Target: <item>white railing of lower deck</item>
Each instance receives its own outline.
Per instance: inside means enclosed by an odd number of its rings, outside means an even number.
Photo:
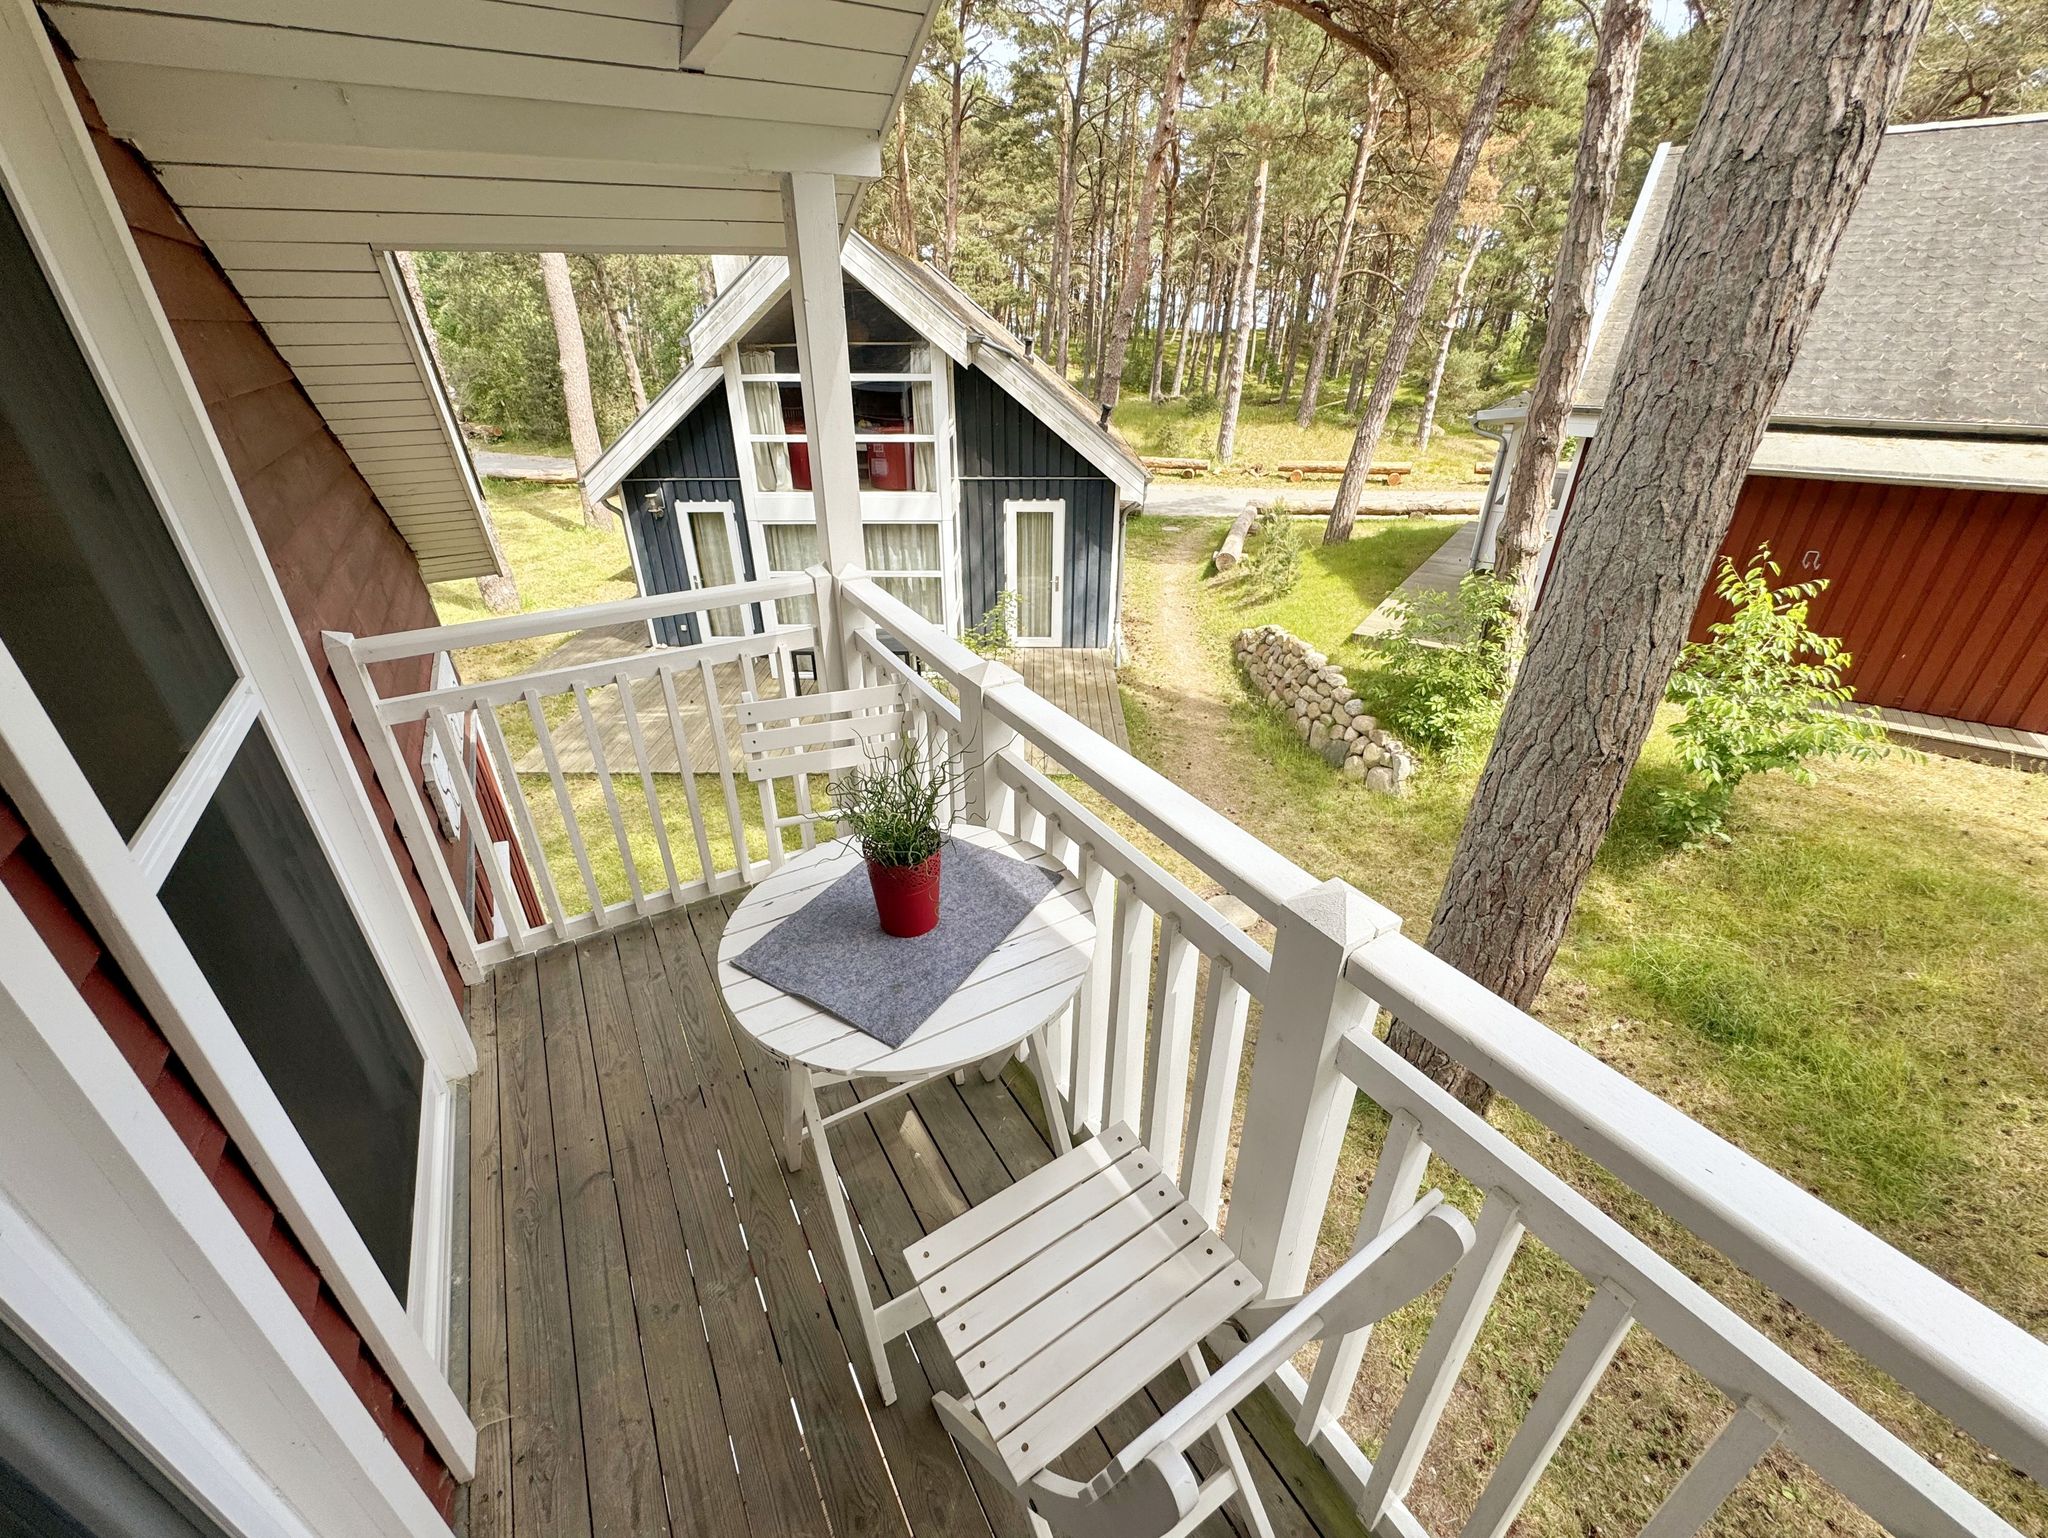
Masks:
[[[764,581],[361,638],[329,632],[327,654],[459,966],[471,981],[496,962],[679,907],[753,881],[786,857],[772,783],[748,781],[726,720],[734,693],[767,697],[794,688],[793,654],[821,648],[815,626],[773,624],[777,598],[820,598],[816,578],[794,574]],[[378,664],[518,640],[756,606],[769,622],[764,631],[391,697],[379,695],[370,669]],[[481,940],[422,800],[418,767],[400,752],[394,730],[419,724],[438,745],[493,894],[504,933]],[[487,778],[497,785],[512,824],[509,850],[488,836],[477,784]],[[508,711],[541,767],[521,772],[499,712]],[[543,910],[537,924],[525,912],[516,876],[522,864]],[[574,743],[589,753],[590,768],[565,769],[562,749]],[[475,741],[478,775],[465,773],[463,744]],[[543,823],[562,832],[554,859],[541,835]],[[661,783],[679,781],[683,806],[664,799]],[[606,895],[613,870],[624,880],[623,898]],[[808,784],[794,786],[798,812],[808,811]]]
[[[1365,1244],[1415,1200],[1432,1153],[1483,1192],[1476,1247],[1453,1278],[1375,1460],[1361,1452],[1341,1423],[1367,1343],[1325,1349],[1309,1381],[1287,1369],[1279,1386],[1304,1435],[1380,1534],[1420,1538],[1406,1499],[1463,1366],[1525,1236],[1534,1236],[1586,1279],[1593,1296],[1464,1527],[1467,1538],[1498,1538],[1508,1530],[1629,1331],[1639,1325],[1730,1399],[1731,1418],[1641,1531],[1656,1538],[1698,1533],[1772,1447],[1782,1445],[1878,1522],[1899,1534],[2012,1535],[2005,1521],[1386,1045],[1372,1027],[1383,1007],[1482,1073],[1507,1098],[2036,1480],[2048,1480],[2048,1346],[1401,936],[1395,916],[1347,889],[1333,890],[1023,686],[1010,670],[969,653],[867,581],[839,585],[840,630],[863,678],[899,677],[918,690],[924,738],[963,763],[972,815],[1045,845],[1084,881],[1105,938],[1052,1064],[1080,1126],[1126,1118],[1212,1220],[1231,1173],[1230,1235],[1279,1297],[1299,1290],[1330,1191],[1334,1142],[1356,1088],[1388,1112],[1389,1126],[1357,1227]],[[1024,755],[1026,743],[1277,926],[1274,951],[1262,947]],[[1232,1137],[1250,998],[1263,1009],[1241,1132]]]

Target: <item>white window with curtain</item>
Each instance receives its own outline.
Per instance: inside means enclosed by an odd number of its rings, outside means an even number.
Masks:
[[[938,426],[934,387],[934,351],[928,344],[920,343],[859,344],[851,348],[851,377],[859,478],[863,493],[934,494],[939,490],[936,460]],[[809,492],[812,485],[800,382],[793,347],[744,347],[737,350],[743,460],[751,463],[755,489],[765,493]]]
[[[943,536],[938,522],[869,522],[863,527],[866,564],[879,586],[935,625],[946,626]]]
[[[744,575],[734,508],[729,502],[676,503],[675,510],[683,525],[685,553],[693,588],[699,589],[726,586],[740,582]],[[747,609],[737,606],[706,611],[699,621],[708,638],[745,635],[751,628]]]
[[[757,522],[751,525],[756,547],[756,571],[769,575],[806,571],[819,562],[820,552],[815,522]],[[815,600],[809,597],[795,597],[775,601],[777,622],[787,625],[814,625],[817,619]]]

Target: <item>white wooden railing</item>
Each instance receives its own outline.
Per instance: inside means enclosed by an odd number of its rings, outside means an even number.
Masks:
[[[866,578],[812,576],[395,637],[329,642],[366,737],[409,787],[388,729],[424,718],[448,732],[459,711],[588,690],[618,685],[619,664],[377,701],[363,671],[370,663],[437,649],[803,594],[816,598],[818,625],[702,647],[656,649],[634,663],[663,679],[719,661],[787,679],[789,651],[814,646],[825,684],[901,682],[917,749],[959,766],[958,814],[1038,841],[1073,869],[1094,903],[1103,940],[1077,1003],[1055,1034],[1054,1065],[1078,1129],[1128,1120],[1211,1220],[1225,1212],[1232,1246],[1266,1282],[1268,1308],[1303,1290],[1312,1272],[1339,1149],[1358,1092],[1385,1111],[1388,1127],[1356,1228],[1366,1244],[1414,1202],[1432,1155],[1479,1192],[1478,1244],[1451,1280],[1386,1432],[1368,1458],[1343,1421],[1367,1343],[1324,1351],[1307,1379],[1287,1368],[1277,1385],[1301,1433],[1381,1535],[1423,1535],[1408,1498],[1481,1326],[1512,1299],[1508,1264],[1531,1237],[1580,1274],[1592,1296],[1463,1527],[1469,1538],[1505,1535],[1629,1332],[1641,1328],[1729,1399],[1729,1421],[1640,1532],[1670,1538],[1700,1531],[1765,1453],[1782,1446],[1883,1526],[1903,1535],[1999,1535],[2016,1530],[1497,1129],[1455,1101],[1384,1044],[1374,1028],[1383,1009],[1430,1037],[1540,1123],[2034,1480],[2048,1482],[2048,1347],[1451,968],[1403,935],[1396,915],[1346,885],[1317,878],[1029,690],[1009,667],[966,651]],[[633,901],[599,903],[476,949],[483,963],[740,884],[781,849],[749,862],[728,752],[696,772],[719,775],[724,796],[686,801],[699,872],[636,888]],[[1273,928],[1269,947],[1140,845],[1157,842]],[[722,815],[737,858],[714,870],[705,829]],[[520,802],[509,754],[486,726],[493,769]],[[561,798],[563,776],[552,764],[536,791]]]

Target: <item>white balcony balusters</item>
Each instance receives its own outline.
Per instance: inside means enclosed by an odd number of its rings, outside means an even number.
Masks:
[[[1396,916],[1346,885],[1316,878],[1027,689],[1009,668],[970,653],[867,579],[815,572],[721,589],[367,640],[329,636],[328,651],[411,848],[432,853],[420,866],[466,972],[753,881],[813,829],[796,821],[765,839],[744,820],[722,708],[726,690],[794,688],[793,652],[811,652],[824,687],[901,684],[910,750],[961,765],[960,815],[1034,838],[1079,876],[1101,924],[1094,969],[1048,1049],[1077,1132],[1125,1118],[1266,1283],[1268,1305],[1283,1306],[1339,1259],[1317,1250],[1355,1094],[1375,1102],[1389,1127],[1356,1224],[1360,1250],[1410,1211],[1433,1158],[1477,1188],[1476,1242],[1447,1285],[1374,1458],[1345,1429],[1352,1389],[1368,1350],[1366,1332],[1325,1342],[1310,1380],[1283,1368],[1275,1393],[1376,1533],[1421,1538],[1408,1502],[1479,1334],[1529,1234],[1584,1278],[1591,1301],[1493,1471],[1465,1532],[1499,1538],[1524,1508],[1628,1331],[1639,1328],[1729,1398],[1730,1421],[1683,1478],[1670,1480],[1645,1534],[1667,1538],[1698,1532],[1769,1449],[1781,1445],[1888,1528],[1918,1535],[2011,1535],[2007,1524],[1485,1120],[1471,1114],[1378,1039],[1376,1017],[1389,1010],[1480,1070],[1524,1111],[1781,1294],[2034,1479],[2048,1479],[2048,1348],[1401,936]],[[393,699],[378,697],[370,665],[456,647],[755,603],[813,596],[819,623]],[[543,913],[531,924],[512,897],[498,938],[469,941],[460,897],[393,729],[424,720],[450,753],[475,709],[479,760],[511,807],[511,848],[531,870]],[[639,692],[650,714],[628,708],[618,773],[595,769],[580,800],[559,746],[578,735],[604,765],[595,699]],[[629,896],[606,901],[577,814],[579,806],[627,865]],[[493,710],[521,706],[538,740],[521,774]],[[660,794],[663,727],[682,782],[684,810]],[[1240,928],[1205,900],[1209,889],[1236,897],[1263,922]],[[511,892],[511,864],[492,846],[484,858],[493,886]],[[550,865],[538,828],[559,815],[568,836]],[[638,842],[621,788],[645,805],[654,828]],[[481,796],[462,789],[465,819],[481,820]],[[718,795],[699,797],[698,776],[715,777]],[[811,786],[783,787],[807,811]]]

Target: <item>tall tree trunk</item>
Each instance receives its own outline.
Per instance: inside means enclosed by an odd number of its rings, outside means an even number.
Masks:
[[[1280,382],[1280,395],[1283,400],[1292,393],[1296,374],[1300,361],[1301,344],[1308,314],[1313,304],[1316,279],[1313,263],[1315,241],[1305,238],[1300,251],[1299,270],[1294,283],[1296,298],[1285,329],[1285,356]]]
[[[480,502],[484,530],[497,570],[477,577],[480,595],[487,609],[498,614],[518,613],[520,601],[515,577],[503,552],[487,497]],[[453,413],[454,401],[448,390],[448,375],[442,355],[439,339],[426,306],[414,254],[406,249],[393,253],[408,300],[426,344],[431,363],[440,383],[442,396]]]
[[[1134,318],[1151,273],[1150,251],[1154,204],[1177,135],[1177,115],[1187,79],[1189,54],[1210,0],[1184,0],[1170,46],[1151,146],[1144,168],[1124,247],[1122,284],[1109,320],[1096,398],[1105,409],[1113,409],[1120,395],[1122,374]],[[1166,271],[1171,257],[1171,197],[1169,193],[1165,252],[1161,263],[1163,308]]]
[[[1508,586],[1508,655],[1517,664],[1535,594],[1536,563],[1547,529],[1551,485],[1579,375],[1588,346],[1606,225],[1615,191],[1649,18],[1649,0],[1609,0],[1601,15],[1599,47],[1590,76],[1570,202],[1551,295],[1549,319],[1528,415],[1510,471],[1508,498],[1496,538],[1496,573]]]
[[[960,181],[965,124],[968,114],[968,71],[971,60],[966,50],[966,39],[972,16],[972,0],[959,0],[956,10],[958,52],[948,70],[949,104],[944,169],[944,213],[937,263],[938,269],[950,276],[957,248]]]
[[[895,209],[899,246],[904,255],[915,258],[917,254],[917,234],[914,206],[911,194],[911,167],[908,147],[907,112],[905,103],[899,102],[896,127]]]
[[[1202,318],[1205,325],[1208,317],[1208,290],[1203,287],[1204,274],[1198,255],[1191,255],[1191,274],[1180,317],[1178,332],[1179,338],[1171,381],[1168,390],[1169,398],[1182,398],[1190,352],[1196,350],[1197,337],[1190,330],[1198,300],[1203,303]],[[1213,268],[1208,286],[1213,287]]]
[[[1170,166],[1165,186],[1165,209],[1159,269],[1159,304],[1153,338],[1148,396],[1155,403],[1161,399],[1165,348],[1169,324],[1173,317],[1175,288],[1173,280],[1176,202],[1179,182],[1179,157],[1176,145],[1169,144]]]
[[[1054,343],[1048,355],[1062,378],[1066,377],[1071,326],[1072,275],[1075,219],[1080,157],[1080,142],[1088,76],[1094,39],[1093,16],[1096,0],[1082,0],[1080,46],[1076,75],[1063,129],[1060,151],[1058,192],[1052,270],[1049,283],[1053,308],[1049,323]]]
[[[1429,950],[1517,1005],[1533,1003],[1661,701],[1742,485],[1822,291],[1842,232],[1863,189],[1931,0],[1736,0],[1602,418],[1534,623],[1527,657],[1484,768],[1430,927]],[[1476,1108],[1489,1100],[1488,1086],[1417,1033],[1397,1023],[1388,1040]]]
[[[1338,318],[1350,248],[1366,176],[1375,148],[1385,100],[1386,76],[1376,72],[1368,89],[1365,114],[1360,124],[1346,196],[1331,261],[1326,271],[1324,308],[1317,324],[1296,420],[1297,426],[1304,429],[1312,422],[1323,377],[1330,360],[1330,346]]]
[[[1469,252],[1459,271],[1444,319],[1429,378],[1417,433],[1416,444],[1418,451],[1426,451],[1434,432],[1441,386],[1469,282],[1488,233],[1483,230],[1474,230]]]
[[[559,367],[572,446],[579,477],[587,471],[603,452],[591,393],[588,360],[578,307],[566,256],[560,253],[541,253],[539,261],[552,325],[556,336]],[[588,527],[609,530],[616,524],[609,507],[583,489],[584,521]]]
[[[1262,134],[1259,160],[1252,189],[1243,265],[1242,315],[1239,319],[1235,341],[1226,357],[1216,457],[1226,465],[1234,458],[1236,432],[1257,309],[1256,292],[1270,168],[1270,140]],[[1278,55],[1277,39],[1269,20],[1261,81],[1261,96],[1269,99],[1274,88]]]
[[[1481,152],[1493,126],[1510,71],[1541,10],[1541,0],[1510,0],[1422,242],[1369,394],[1324,534],[1325,545],[1348,542],[1370,470],[1398,388]]]
[[[630,393],[635,403],[636,415],[647,410],[648,396],[635,347],[634,330],[629,312],[612,287],[603,256],[592,254],[583,259],[600,307],[605,315],[608,329],[627,376]]]

